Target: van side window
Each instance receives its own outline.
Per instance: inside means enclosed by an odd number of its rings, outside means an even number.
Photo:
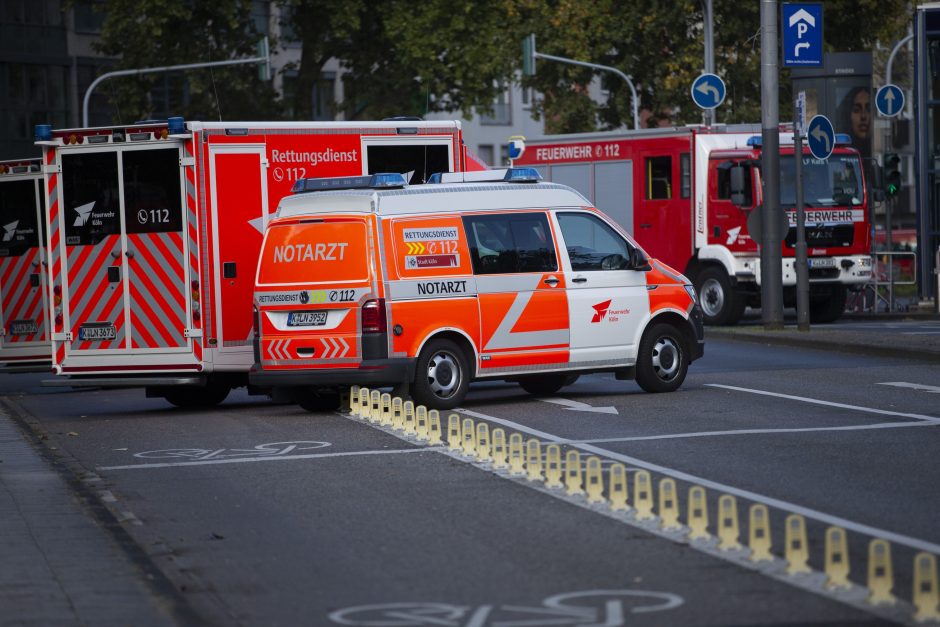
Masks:
[[[662,156],[660,157],[646,157],[645,162],[646,194],[646,200],[667,199],[672,199],[672,181],[671,156]]]
[[[549,272],[558,270],[554,246],[546,215],[538,214],[491,215],[469,216],[463,218],[465,230],[468,235],[472,265],[475,274],[501,274],[531,272]]]
[[[630,246],[615,230],[595,216],[585,213],[558,213],[558,220],[573,271],[622,270],[628,268],[630,256]]]

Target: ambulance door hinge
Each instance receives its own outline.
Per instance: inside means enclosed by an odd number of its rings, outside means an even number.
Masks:
[[[43,164],[42,169],[43,173],[48,174],[57,173],[61,173],[61,166],[58,164]]]
[[[184,157],[180,159],[180,167],[194,167],[196,162],[195,157]]]
[[[73,338],[72,332],[54,332],[52,335],[52,340],[58,342],[71,342]]]
[[[262,167],[267,168],[269,167],[269,161],[264,157],[261,158],[261,163]]]
[[[203,329],[185,328],[184,331],[184,338],[203,338]]]

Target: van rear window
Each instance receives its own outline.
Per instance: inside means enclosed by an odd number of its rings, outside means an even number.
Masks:
[[[367,225],[361,221],[330,221],[293,224],[272,227],[267,234],[258,273],[258,282],[265,285],[284,284],[317,284],[363,282],[369,280],[368,237]]]

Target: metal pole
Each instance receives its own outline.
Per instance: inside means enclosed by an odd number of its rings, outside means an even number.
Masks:
[[[805,227],[805,215],[802,173],[803,159],[802,137],[799,127],[798,122],[794,124],[794,151],[796,215],[797,225],[796,258],[795,256],[797,288],[797,313],[798,331],[810,331],[809,302],[809,281]]]
[[[704,72],[714,74],[715,69],[714,60],[714,34],[713,11],[713,0],[702,0],[703,10],[704,34]],[[715,123],[715,109],[704,109],[704,116],[706,125],[710,126]]]
[[[892,215],[893,205],[893,198],[886,196],[884,200],[885,216],[885,229],[886,251],[891,252],[893,245],[893,219]],[[904,45],[913,39],[913,34],[910,34],[903,38],[894,46],[886,64],[885,77],[886,84],[892,84],[892,70],[894,60],[897,54]],[[884,140],[883,155],[888,154],[891,150],[891,133],[894,118],[890,117],[887,121],[884,134]],[[881,162],[884,166],[884,155]],[[872,221],[872,228],[874,228],[874,221]]]
[[[780,222],[779,168],[779,112],[778,108],[779,84],[777,21],[778,8],[776,0],[761,0],[760,10],[761,22],[761,93],[762,115],[762,162],[763,192],[761,247],[760,253],[761,265],[761,302],[763,324],[766,330],[783,330],[782,261]]]
[[[269,54],[264,56],[223,61],[187,64],[169,66],[112,71],[97,77],[89,86],[84,95],[82,110],[82,127],[88,127],[88,111],[91,94],[100,83],[110,78],[121,76],[130,76],[171,71],[205,68],[264,62],[269,62]]]
[[[613,72],[626,81],[631,91],[632,97],[632,110],[634,126],[635,131],[639,128],[638,95],[630,77],[616,68],[609,66],[570,59],[542,53],[538,52],[534,52],[533,57],[564,63],[605,71]]]

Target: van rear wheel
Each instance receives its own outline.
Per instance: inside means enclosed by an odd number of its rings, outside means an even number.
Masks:
[[[650,327],[644,334],[639,346],[636,368],[636,380],[642,389],[650,393],[671,392],[680,387],[687,374],[689,363],[687,344],[683,335],[673,324],[657,323]]]
[[[469,387],[469,365],[464,351],[454,342],[448,339],[441,338],[429,341],[422,350],[417,360],[414,380],[411,386],[411,395],[416,404],[439,410],[455,408],[464,398]]]

